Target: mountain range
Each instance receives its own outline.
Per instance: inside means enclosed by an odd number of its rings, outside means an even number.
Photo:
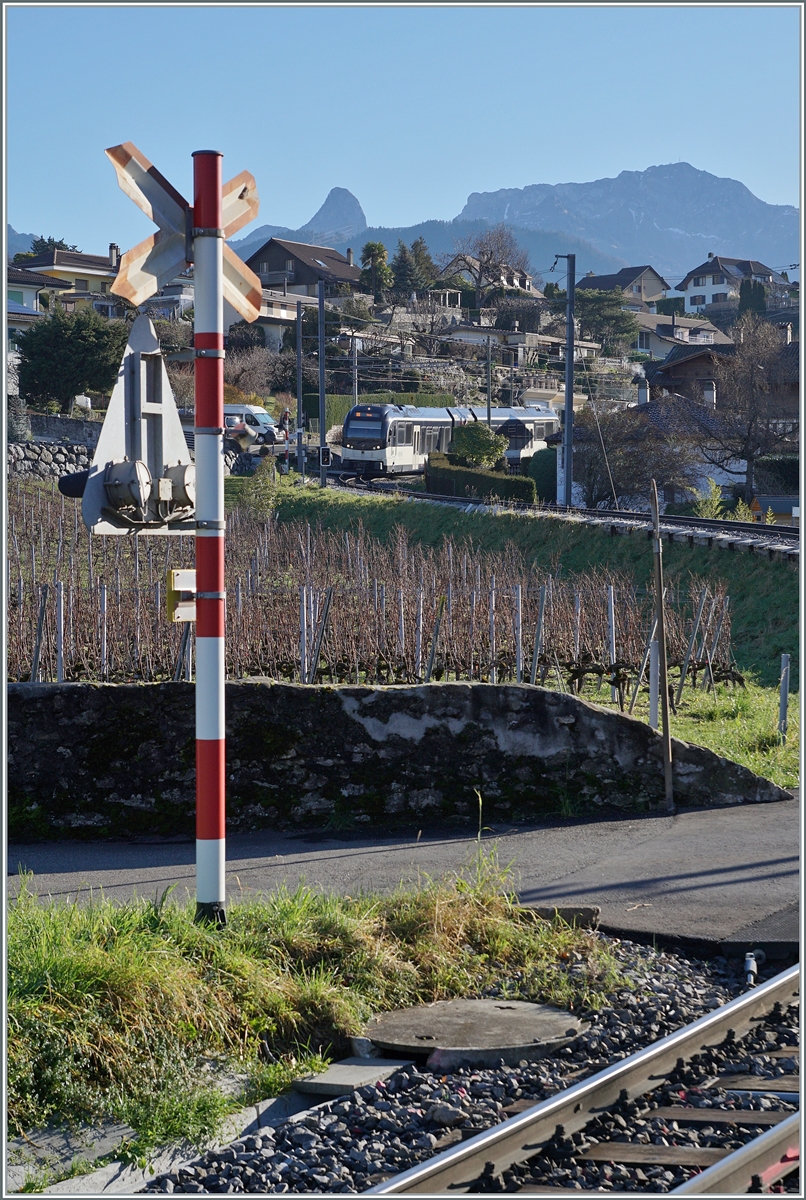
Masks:
[[[584,183],[542,184],[471,194],[461,212],[451,221],[427,220],[408,227],[369,227],[359,201],[347,188],[334,187],[313,217],[299,229],[265,224],[230,244],[246,260],[272,236],[332,247],[344,253],[351,246],[358,260],[361,247],[367,241],[382,241],[392,257],[400,239],[408,244],[422,236],[434,257],[453,250],[456,239],[463,239],[502,221],[510,227],[518,243],[527,251],[534,274],[546,276],[556,254],[575,253],[578,281],[589,271],[605,275],[626,266],[650,264],[673,286],[709,254],[756,259],[775,269],[786,269],[799,259],[800,213],[794,206],[767,204],[736,180],[716,176],[681,162],[621,173],[616,177]],[[18,234],[8,225],[9,255],[29,248],[33,235]]]

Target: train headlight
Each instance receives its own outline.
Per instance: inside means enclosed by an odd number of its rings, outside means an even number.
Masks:
[[[104,486],[110,507],[116,510],[133,507],[144,509],[148,502],[152,488],[152,477],[147,465],[139,460],[132,461],[127,459],[109,463],[105,471]]]

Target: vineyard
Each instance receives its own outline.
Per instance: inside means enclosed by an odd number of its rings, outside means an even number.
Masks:
[[[412,543],[402,528],[384,545],[360,528],[340,534],[295,521],[262,520],[242,504],[229,513],[227,529],[227,672],[229,679],[262,678],[309,683],[407,684],[438,679],[537,683],[629,706],[639,681],[647,678],[655,595],[620,574],[594,570],[573,576],[539,571],[510,543],[497,553],[476,551],[472,544],[445,541],[436,549]],[[168,623],[164,609],[168,569],[194,566],[192,538],[90,537],[81,520],[78,502],[64,499],[53,486],[15,483],[9,490],[8,575],[8,678],[19,681],[153,682],[192,677],[192,626]],[[691,686],[711,687],[716,680],[737,680],[731,649],[729,598],[724,589],[693,578],[687,592],[666,591],[667,656],[678,695],[682,672]]]

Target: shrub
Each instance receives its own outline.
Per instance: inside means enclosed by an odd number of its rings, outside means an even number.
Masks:
[[[527,474],[534,481],[538,500],[545,502],[555,502],[557,492],[557,452],[547,447],[535,453],[528,461]]]
[[[429,492],[445,495],[474,496],[484,499],[496,498],[502,500],[530,503],[535,503],[536,497],[535,483],[531,478],[520,476],[509,476],[492,471],[451,465],[446,455],[435,452],[429,455],[426,466],[426,487]]]
[[[452,454],[456,456],[459,465],[471,467],[492,468],[505,452],[509,441],[505,436],[496,435],[488,425],[478,421],[460,427],[454,431],[451,447]]]

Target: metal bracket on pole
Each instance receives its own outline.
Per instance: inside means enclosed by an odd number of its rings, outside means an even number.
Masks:
[[[226,351],[222,349],[212,349],[196,348],[194,351],[194,357],[199,358],[217,358],[224,359],[226,356]]]
[[[226,527],[226,522],[222,520],[203,519],[205,520],[198,520],[194,523],[197,529],[203,529],[224,530]]]
[[[218,228],[192,227],[192,235],[194,239],[197,237],[214,237],[224,239],[225,237],[225,230],[222,228]]]
[[[194,435],[198,436],[213,435],[222,435],[225,431],[224,427],[194,427]]]

